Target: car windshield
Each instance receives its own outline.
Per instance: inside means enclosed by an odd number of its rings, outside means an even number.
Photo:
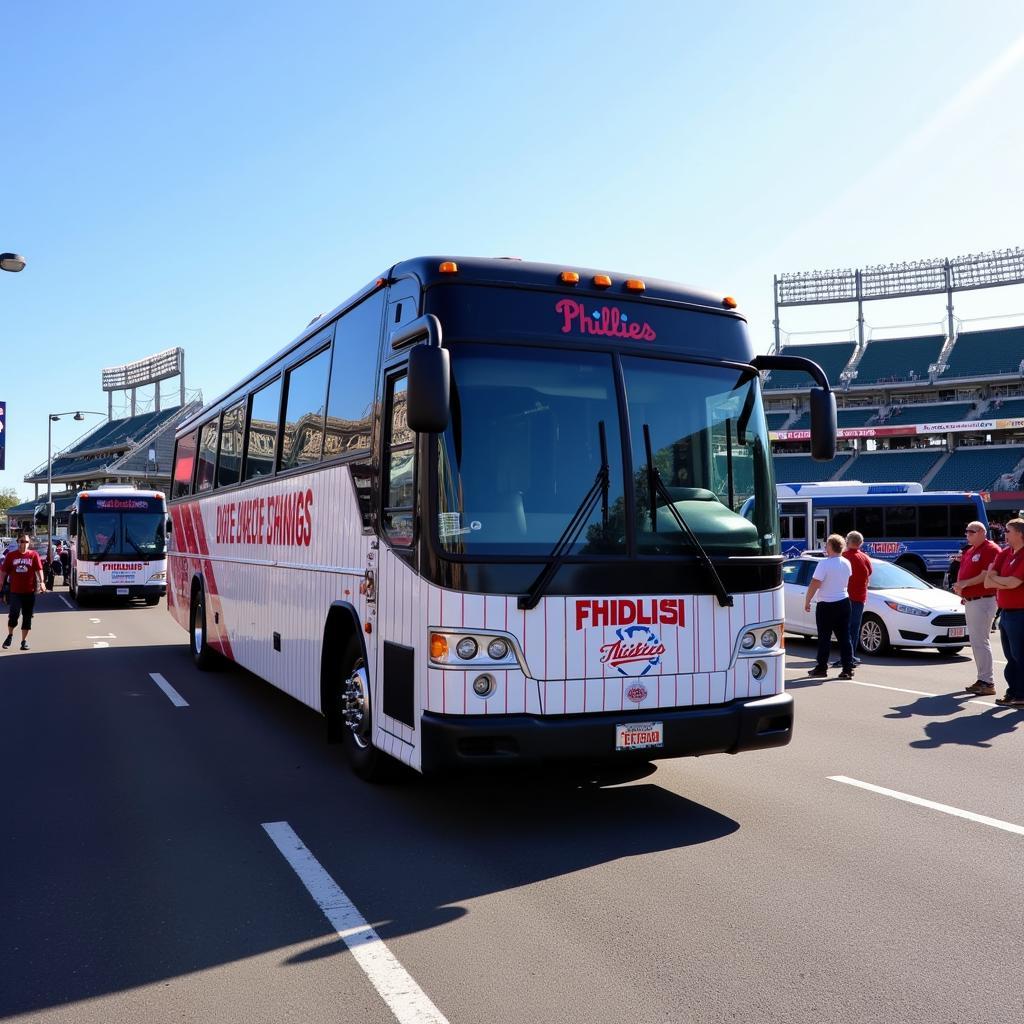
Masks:
[[[925,590],[935,589],[928,583],[901,567],[881,560],[871,559],[872,571],[869,581],[869,590],[902,589]]]
[[[437,530],[443,548],[452,553],[487,556],[548,554],[593,486],[601,467],[603,430],[609,468],[607,493],[588,517],[570,554],[626,556],[633,541],[639,554],[678,554],[692,547],[662,497],[656,494],[653,526],[644,432],[647,426],[654,463],[677,509],[710,553],[757,554],[776,552],[774,485],[757,379],[732,368],[609,353],[460,343],[452,347],[452,415],[439,444]],[[741,504],[755,493],[765,499],[756,504],[768,511],[764,522],[747,520],[739,514]],[[621,388],[628,417],[628,438],[620,420]],[[633,476],[629,487],[625,485],[627,448]]]

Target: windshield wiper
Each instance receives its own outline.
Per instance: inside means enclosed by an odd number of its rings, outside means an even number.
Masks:
[[[551,581],[565,559],[596,506],[598,499],[602,498],[602,529],[607,532],[609,509],[609,465],[604,421],[598,421],[601,463],[593,484],[583,498],[566,527],[549,554],[547,564],[528,589],[526,595],[520,595],[517,602],[518,609],[527,610],[535,608]]]
[[[676,506],[673,498],[656,468],[653,460],[649,426],[644,423],[643,430],[645,449],[651,525],[653,532],[657,533],[656,514],[656,497],[662,497],[668,510],[696,552],[698,560],[707,571],[712,581],[719,604],[724,607],[731,607],[734,603],[733,596],[727,592],[724,584],[709,556],[694,532],[689,526]]]

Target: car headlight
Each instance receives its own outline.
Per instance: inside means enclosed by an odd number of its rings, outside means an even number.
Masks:
[[[899,613],[904,614],[924,617],[932,613],[927,610],[895,601],[888,601],[883,602],[891,609]]]

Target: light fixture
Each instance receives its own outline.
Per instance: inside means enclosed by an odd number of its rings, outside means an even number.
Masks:
[[[0,269],[10,272],[19,272],[25,268],[26,262],[25,258],[18,254],[10,252],[0,253]]]

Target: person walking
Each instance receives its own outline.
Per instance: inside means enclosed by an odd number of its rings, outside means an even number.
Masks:
[[[815,614],[818,639],[816,667],[807,674],[811,677],[827,678],[831,639],[834,632],[839,645],[842,670],[838,678],[842,680],[852,679],[854,670],[852,650],[850,640],[850,602],[847,589],[852,573],[850,562],[843,558],[844,540],[840,534],[832,534],[826,540],[826,557],[820,560],[814,571],[805,599],[805,611],[809,613],[813,597],[818,596]]]
[[[995,590],[997,603],[1000,610],[1000,632],[1003,652],[1006,658],[1004,673],[1007,689],[1003,697],[994,702],[1001,706],[1024,707],[1024,584],[1024,518],[1015,518],[1005,524],[1005,535],[1008,546],[1001,550],[987,571],[984,582],[985,586]]]
[[[993,659],[991,647],[991,627],[997,610],[996,589],[985,586],[985,578],[988,570],[1000,552],[1000,546],[987,538],[985,525],[978,521],[971,521],[964,530],[969,544],[961,558],[958,576],[951,589],[963,600],[968,635],[976,667],[976,681],[964,689],[978,695],[992,695],[996,692],[993,679]]]
[[[851,563],[851,575],[848,587],[848,593],[850,604],[850,622],[849,627],[852,656],[853,666],[860,664],[860,659],[855,656],[859,643],[861,622],[866,601],[868,585],[872,570],[871,560],[861,549],[864,539],[860,531],[849,531],[846,537],[846,547],[841,556]],[[832,667],[840,667],[841,661],[834,661]]]
[[[0,590],[6,580],[10,582],[8,626],[8,635],[1,645],[4,650],[11,648],[14,632],[20,616],[22,638],[20,648],[23,652],[29,650],[28,637],[31,628],[36,592],[45,589],[42,562],[38,553],[29,549],[30,537],[24,532],[18,539],[18,551],[6,554],[0,567]]]

